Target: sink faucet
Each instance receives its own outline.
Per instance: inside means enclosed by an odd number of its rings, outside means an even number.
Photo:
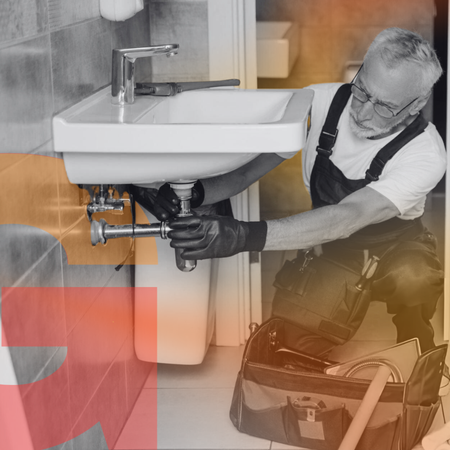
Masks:
[[[114,49],[112,55],[112,83],[111,87],[112,99],[113,104],[119,105],[130,104],[134,102],[135,92],[134,94],[135,86],[134,67],[136,59],[146,57],[161,55],[172,56],[178,53],[179,44],[167,44],[161,45],[137,48],[119,49]]]

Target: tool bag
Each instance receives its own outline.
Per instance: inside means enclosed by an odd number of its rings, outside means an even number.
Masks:
[[[323,255],[315,256],[313,248],[305,252],[299,251],[296,259],[285,262],[283,267],[276,275],[274,285],[277,289],[272,305],[272,315],[286,320],[294,325],[289,333],[289,324],[286,325],[286,346],[314,355],[323,355],[328,353],[334,346],[343,344],[352,338],[360,326],[367,312],[371,299],[370,281],[376,270],[380,258],[374,256],[369,259],[361,271],[356,270]],[[384,253],[383,257],[397,246],[393,245]]]
[[[252,333],[246,345],[240,370],[236,382],[230,412],[230,417],[235,427],[243,433],[281,443],[317,450],[337,450],[370,384],[370,380],[324,374],[327,361],[288,351],[284,341],[286,329],[294,326],[279,318],[271,318]],[[403,382],[388,382],[357,446],[357,450],[409,450],[418,443],[430,428],[440,403],[439,391],[447,344],[430,350],[419,357],[407,381]]]

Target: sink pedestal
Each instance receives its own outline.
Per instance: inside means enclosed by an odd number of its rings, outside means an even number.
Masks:
[[[215,312],[214,295],[211,295],[211,278],[214,278],[215,262],[211,260],[198,261],[196,269],[191,272],[181,272],[174,263],[174,251],[170,246],[170,240],[156,239],[158,254],[158,265],[137,265],[135,269],[135,288],[146,287],[157,287],[157,361],[154,361],[154,353],[150,344],[145,340],[147,335],[146,331],[151,321],[151,309],[145,296],[145,290],[136,289],[135,300],[135,350],[138,358],[144,361],[179,364],[198,364],[202,362],[213,333]],[[144,211],[150,223],[158,220],[147,211]],[[138,238],[135,243],[136,256],[141,251]]]

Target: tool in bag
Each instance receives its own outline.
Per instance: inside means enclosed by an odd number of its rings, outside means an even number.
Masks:
[[[326,356],[335,346],[344,344],[355,335],[363,321],[372,300],[372,283],[379,268],[400,252],[410,251],[433,252],[432,241],[433,236],[425,230],[413,230],[391,243],[380,246],[369,256],[368,251],[358,250],[360,256],[366,251],[366,261],[359,261],[352,257],[342,257],[339,251],[341,247],[328,247],[324,254],[317,255],[314,249],[299,252],[294,260],[285,262],[280,271],[276,274],[274,284],[276,290],[272,306],[272,316],[282,318],[293,325],[290,333],[286,324],[285,342],[287,347],[315,356]]]
[[[288,349],[284,338],[292,332],[293,324],[281,318],[271,318],[253,331],[246,345],[240,370],[236,382],[230,412],[230,417],[235,427],[241,432],[273,441],[315,450],[344,450],[342,445],[349,445],[346,450],[357,443],[356,450],[411,450],[429,430],[440,404],[439,389],[448,345],[438,346],[419,356],[407,381],[393,382],[388,380],[391,373],[390,361],[380,365],[383,369],[376,381],[345,376],[329,375],[319,371],[318,366],[313,370],[293,364],[292,355],[302,353],[295,350],[291,353],[278,349]],[[372,385],[371,401],[362,402]],[[351,428],[353,419],[359,417]]]
[[[312,355],[326,355],[334,346],[343,344],[352,338],[360,326],[367,312],[371,299],[371,281],[378,267],[380,260],[393,250],[398,244],[394,244],[386,250],[382,256],[374,255],[367,260],[361,272],[324,255],[316,256],[313,249],[303,252],[299,251],[296,259],[285,262],[283,267],[276,275],[274,285],[277,288],[272,306],[272,316],[279,317],[293,324],[292,333],[286,336],[286,346],[293,349],[299,349],[304,353]]]

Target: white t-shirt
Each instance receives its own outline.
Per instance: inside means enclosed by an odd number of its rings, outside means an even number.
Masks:
[[[386,197],[396,205],[400,212],[399,218],[407,220],[419,217],[423,214],[426,196],[436,185],[445,173],[446,167],[446,153],[444,144],[434,125],[429,123],[425,131],[400,149],[386,164],[378,180],[367,185]],[[338,126],[339,133],[330,159],[344,174],[349,179],[365,179],[365,173],[378,151],[399,134],[399,132],[379,140],[362,139],[355,136],[349,128],[349,108],[351,101],[351,96],[340,118]],[[315,92],[311,115],[311,126],[306,145],[302,153],[304,183],[309,192],[310,186],[310,177],[314,165],[319,137],[332,100],[337,90],[341,84],[337,83],[315,85],[308,87]]]

